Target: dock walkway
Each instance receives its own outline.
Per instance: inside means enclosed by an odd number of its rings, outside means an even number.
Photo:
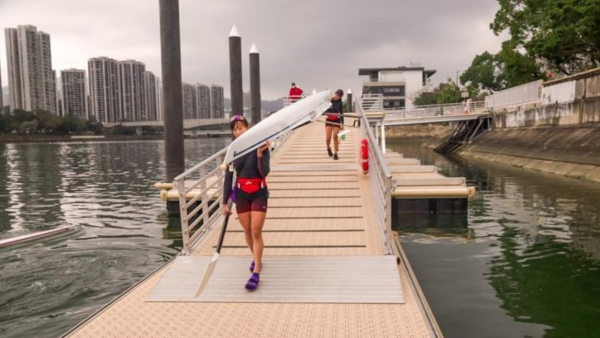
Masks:
[[[392,264],[391,268],[397,275],[405,303],[314,302],[308,301],[301,302],[261,301],[154,302],[148,301],[149,296],[175,263],[169,263],[69,333],[68,337],[273,337],[440,337],[439,330],[431,315],[407,263],[403,257],[400,265]],[[324,126],[320,123],[313,123],[294,133],[272,159],[272,170],[267,180],[270,192],[269,209],[264,228],[265,262],[260,290],[267,292],[269,263],[288,258],[308,259],[322,257],[351,259],[357,255],[365,259],[387,257],[374,211],[374,200],[367,176],[362,174],[358,163],[361,131],[353,127],[341,144],[338,162],[327,156],[324,144]],[[249,263],[251,259],[244,240],[244,235],[234,212],[228,229],[218,266],[242,257]],[[176,259],[212,255],[220,228],[220,224],[204,238],[189,256],[181,256]],[[357,263],[354,269],[355,279],[346,283],[355,283],[364,273],[363,265]],[[248,277],[247,264],[243,264],[241,273]],[[211,283],[219,283],[216,270]],[[294,268],[283,263],[278,268]],[[336,285],[323,285],[332,291]]]

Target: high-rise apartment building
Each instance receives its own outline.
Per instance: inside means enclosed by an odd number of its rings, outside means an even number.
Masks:
[[[1,112],[1,111],[4,106],[3,98],[4,96],[3,90],[2,83],[1,68],[0,70],[0,114]]]
[[[202,84],[197,84],[195,87],[197,95],[197,113],[199,119],[211,119],[211,96],[210,87],[206,85]]]
[[[6,28],[5,32],[11,109],[22,109],[30,111],[40,108],[56,113],[56,81],[55,74],[52,69],[51,46],[50,35],[41,31],[38,32],[36,26],[25,25],[15,28]]]
[[[61,71],[62,95],[62,109],[64,116],[73,116],[87,119],[88,115],[86,109],[86,99],[85,80],[86,82],[85,70],[73,69],[69,69]]]
[[[159,94],[159,89],[157,77],[150,71],[146,71],[144,74],[144,78],[146,91],[146,103],[148,120],[157,121],[159,114],[159,102],[158,98]]]
[[[165,107],[164,108],[163,95],[162,82],[160,78],[156,76],[156,82],[157,94],[156,98],[157,112],[157,120],[160,121],[164,121]]]
[[[118,112],[119,121],[139,121],[148,119],[146,103],[145,72],[145,65],[141,62],[133,60],[118,61],[118,101],[119,105]]]
[[[188,83],[183,83],[182,91],[183,103],[183,119],[197,119],[197,113],[196,109],[197,103],[197,97],[196,92],[194,86]]]
[[[213,84],[211,87],[211,103],[212,107],[211,112],[211,118],[224,118],[224,90],[222,86]]]
[[[102,123],[114,123],[119,121],[118,115],[119,99],[118,68],[116,60],[105,57],[96,57],[88,60],[89,91],[90,91],[90,119]]]

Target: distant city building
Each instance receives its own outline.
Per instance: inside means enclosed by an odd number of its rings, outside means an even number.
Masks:
[[[211,94],[210,87],[206,85],[202,84],[196,84],[197,100],[197,108],[198,118],[203,119],[211,119]]]
[[[52,69],[51,46],[50,35],[41,31],[38,32],[36,26],[24,25],[16,28],[6,28],[5,31],[10,99],[11,103],[11,109],[22,109],[30,111],[40,108],[56,113],[56,77]]]
[[[144,73],[144,77],[146,92],[146,104],[147,110],[148,120],[154,121],[158,121],[159,114],[159,110],[160,100],[159,102],[160,88],[159,80],[151,71],[147,71]]]
[[[145,71],[145,64],[134,60],[118,61],[118,115],[119,121],[137,121],[148,120],[148,116],[146,104]]]
[[[249,92],[243,92],[243,115],[248,121],[252,122],[251,115],[251,96]]]
[[[183,83],[182,86],[183,110],[183,119],[197,119],[196,105],[197,107],[197,97],[196,93],[195,88],[192,84],[187,83]]]
[[[160,121],[164,121],[165,107],[164,108],[163,93],[162,82],[160,78],[156,76],[156,82],[157,94],[156,98],[157,110],[157,120]]]
[[[61,71],[62,93],[62,105],[59,105],[59,115],[70,116],[74,116],[88,119],[86,108],[86,97],[85,80],[86,82],[85,70],[73,69]]]
[[[89,91],[90,93],[90,120],[102,123],[113,123],[118,122],[119,100],[118,70],[117,61],[113,59],[105,57],[96,57],[88,60]]]
[[[4,106],[3,96],[4,98],[4,96],[2,84],[1,67],[0,68],[0,113],[2,113],[1,111]]]
[[[384,68],[371,68],[359,69],[359,76],[369,76],[368,80],[364,82],[362,91],[363,95],[368,94],[381,94],[383,97],[383,109],[411,109],[414,107],[412,99],[415,95],[421,92],[430,90],[430,78],[437,72],[434,70],[425,70],[425,68],[418,66],[412,66],[410,67]]]
[[[213,84],[211,87],[211,118],[215,118],[219,119],[224,118],[224,90],[222,86]]]

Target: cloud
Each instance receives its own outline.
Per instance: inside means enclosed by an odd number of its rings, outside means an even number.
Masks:
[[[201,2],[193,0],[180,0],[183,80],[187,82],[214,83],[225,85],[226,97],[229,92],[228,35],[232,25],[236,24],[242,36],[243,63],[245,90],[249,90],[248,52],[252,43],[256,43],[261,53],[261,71],[262,97],[271,99],[285,95],[291,82],[295,81],[307,90],[327,88],[352,88],[359,92],[362,79],[358,74],[358,69],[368,67],[395,67],[417,62],[429,69],[437,69],[436,81],[455,76],[457,70],[467,68],[474,56],[486,50],[499,51],[501,38],[495,37],[488,27],[498,7],[496,0],[428,1],[372,0],[327,1],[307,0],[297,3],[278,0],[243,1],[226,0]],[[53,66],[57,71],[68,68],[87,68],[87,58],[101,55],[121,59],[135,59],[146,63],[148,69],[160,76],[160,44],[158,0],[112,0],[94,1],[68,0],[0,0],[0,21],[5,27],[15,27],[20,24],[32,24],[52,36]],[[7,85],[5,52],[1,54],[3,85]],[[0,50],[6,51],[3,37],[0,41]]]

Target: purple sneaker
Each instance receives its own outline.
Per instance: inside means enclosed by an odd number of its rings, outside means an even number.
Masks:
[[[255,265],[255,261],[253,260],[250,265],[249,269],[252,274],[254,271]]]

